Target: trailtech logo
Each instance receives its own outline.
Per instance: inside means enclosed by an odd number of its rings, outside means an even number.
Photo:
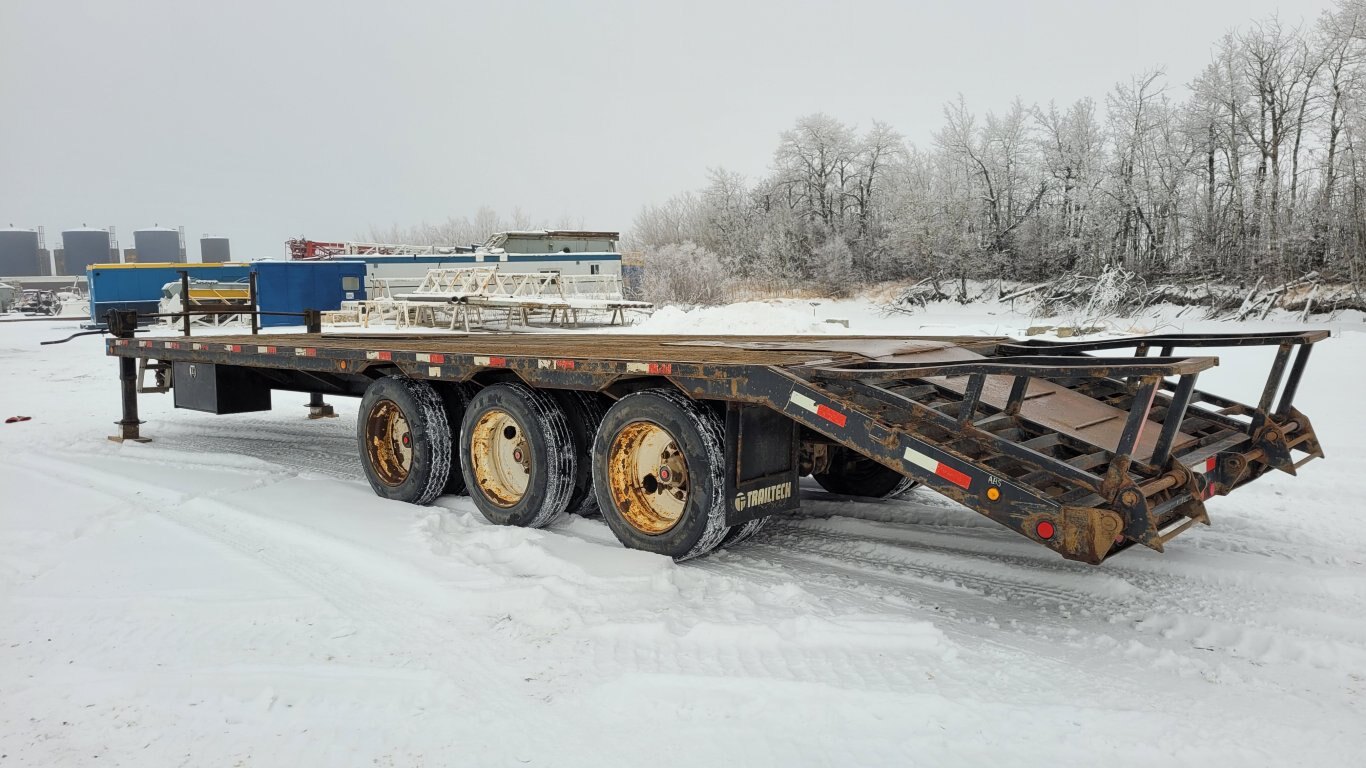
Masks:
[[[734,507],[737,512],[742,512],[748,507],[764,505],[792,497],[792,482],[786,482],[754,490],[738,492],[734,500]]]

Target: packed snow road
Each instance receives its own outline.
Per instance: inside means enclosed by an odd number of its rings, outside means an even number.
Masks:
[[[378,499],[365,483],[354,451],[354,402],[338,401],[339,420],[306,421],[303,396],[277,393],[273,412],[223,418],[171,409],[168,397],[143,397],[146,445],[107,443],[118,408],[114,366],[93,338],[45,348],[36,342],[70,332],[67,324],[0,324],[0,414],[34,417],[0,429],[0,766],[19,765],[950,765],[1358,765],[1366,740],[1366,530],[1359,488],[1366,471],[1366,440],[1355,404],[1366,357],[1366,338],[1357,322],[1319,347],[1298,400],[1321,434],[1329,459],[1306,466],[1298,479],[1277,474],[1209,506],[1214,524],[1179,537],[1164,554],[1134,549],[1098,568],[1075,564],[925,490],[879,504],[804,489],[802,516],[774,521],[750,544],[684,564],[621,548],[601,520],[570,518],[545,531],[491,526],[465,498],[445,497],[428,509]],[[1204,385],[1242,395],[1267,361],[1227,357]],[[856,320],[855,333],[880,330],[872,317]]]

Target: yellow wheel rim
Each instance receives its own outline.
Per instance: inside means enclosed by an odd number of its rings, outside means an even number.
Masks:
[[[498,409],[492,409],[481,416],[474,426],[470,438],[470,458],[476,482],[488,500],[500,507],[510,507],[516,505],[526,493],[532,464],[531,447],[521,426],[511,414]]]
[[[662,534],[674,528],[682,518],[687,504],[689,489],[688,466],[676,440],[666,429],[652,422],[642,421],[626,425],[616,436],[610,449],[609,466],[609,487],[616,507],[631,526],[648,535]]]
[[[398,404],[390,400],[379,400],[371,409],[366,419],[367,452],[370,465],[383,484],[390,486],[400,486],[408,477],[412,465],[413,451],[413,439],[409,425]]]

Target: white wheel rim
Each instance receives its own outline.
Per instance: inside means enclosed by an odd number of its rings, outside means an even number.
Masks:
[[[470,457],[476,483],[488,500],[500,507],[510,507],[516,505],[526,493],[532,464],[531,447],[526,438],[525,431],[512,415],[499,409],[492,409],[482,415],[471,430],[470,441]]]
[[[687,462],[675,438],[663,426],[647,421],[629,423],[619,431],[612,443],[609,460],[609,489],[616,507],[629,525],[646,535],[658,535],[673,529],[682,518],[686,509],[690,487]]]

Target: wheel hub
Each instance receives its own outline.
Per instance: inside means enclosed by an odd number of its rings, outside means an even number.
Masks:
[[[656,535],[669,531],[680,521],[686,508],[689,491],[687,463],[675,438],[663,427],[652,422],[641,421],[626,425],[617,435],[612,444],[609,462],[609,485],[614,502],[630,525],[645,534]]]
[[[525,494],[529,483],[531,467],[531,450],[522,427],[510,413],[497,409],[491,409],[480,417],[474,426],[470,437],[470,459],[476,483],[490,502],[502,507],[515,506]]]
[[[369,463],[382,483],[389,486],[400,486],[407,478],[411,469],[413,456],[411,431],[407,420],[398,404],[390,400],[379,400],[372,408],[366,419],[367,453]]]

